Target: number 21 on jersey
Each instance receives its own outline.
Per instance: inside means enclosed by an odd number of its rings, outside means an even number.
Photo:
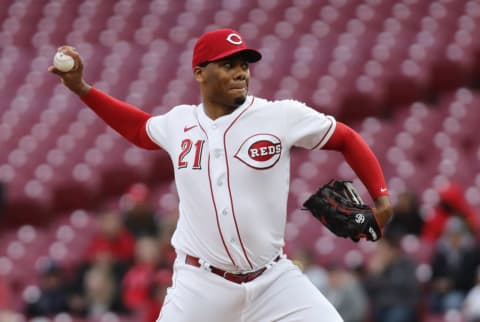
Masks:
[[[193,146],[194,150],[194,158],[193,162],[192,169],[201,169],[201,160],[202,152],[205,140],[197,140],[194,144],[191,139],[186,138],[181,143],[181,151],[178,158],[178,167],[179,169],[183,168],[187,168],[189,163],[186,159],[188,159]]]

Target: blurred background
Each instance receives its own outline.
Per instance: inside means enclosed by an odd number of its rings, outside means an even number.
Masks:
[[[263,59],[252,67],[251,93],[269,99],[295,98],[352,126],[364,137],[381,161],[395,207],[395,218],[385,231],[385,238],[379,243],[358,242],[336,238],[300,207],[303,200],[320,185],[332,178],[354,179],[354,174],[339,154],[296,150],[293,158],[286,245],[286,251],[340,311],[346,322],[480,322],[480,148],[479,144],[480,104],[480,2],[476,0],[123,0],[0,0],[0,321],[125,321],[154,322],[170,282],[173,252],[168,243],[177,217],[177,197],[168,156],[163,151],[149,152],[129,145],[91,112],[47,70],[59,45],[74,45],[84,58],[86,79],[95,86],[152,114],[164,113],[178,103],[198,104],[200,98],[191,71],[191,52],[196,38],[205,31],[225,26],[239,30],[251,46],[263,52]],[[367,202],[372,203],[360,181],[353,180]]]

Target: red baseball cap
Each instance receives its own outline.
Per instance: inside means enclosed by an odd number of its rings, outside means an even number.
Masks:
[[[219,60],[234,54],[241,52],[244,52],[249,62],[256,62],[260,60],[262,56],[259,51],[248,47],[239,32],[232,29],[219,29],[217,30],[211,31],[204,34],[199,38],[195,44],[192,61],[192,68],[203,63]]]

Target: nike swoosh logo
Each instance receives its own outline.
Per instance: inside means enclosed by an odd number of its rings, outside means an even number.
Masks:
[[[196,125],[192,125],[194,126],[188,126],[190,127],[185,126],[184,128],[184,132],[187,132],[192,129],[198,126]]]
[[[380,192],[386,192],[387,190],[387,188],[380,188]]]

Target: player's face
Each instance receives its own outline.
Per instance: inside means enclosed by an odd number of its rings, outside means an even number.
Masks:
[[[244,103],[247,97],[250,75],[249,64],[245,57],[241,55],[233,55],[225,59],[209,63],[207,66],[203,67],[202,76],[200,82],[202,85],[204,99],[208,102],[225,107],[230,109],[234,109]]]

